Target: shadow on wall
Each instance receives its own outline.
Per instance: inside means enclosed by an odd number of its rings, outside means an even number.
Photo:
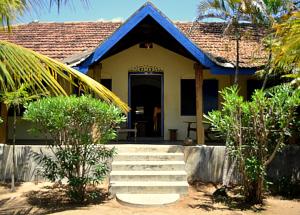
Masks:
[[[197,181],[217,183],[222,182],[222,175],[225,150],[225,146],[188,146],[183,147],[184,153],[184,158],[186,165],[186,169],[188,177],[188,182],[192,184]],[[283,177],[292,179],[296,181],[300,181],[300,146],[288,146],[285,150],[277,155],[269,167],[268,172],[268,177],[271,179],[278,179]],[[49,155],[53,154],[51,150],[46,146],[29,146],[19,145],[16,146],[17,176],[18,181],[34,181],[36,173],[39,168],[37,163],[32,156],[32,152],[42,152]],[[10,180],[11,176],[12,162],[12,146],[0,144],[0,180]],[[238,181],[238,174],[234,172],[233,179],[234,184]],[[178,147],[171,147],[170,152],[177,152]]]
[[[277,154],[275,158],[272,162],[267,170],[267,174],[270,179],[274,180],[278,179],[282,177],[291,178],[291,179],[296,181],[300,181],[300,146],[293,145],[289,145],[291,146],[286,147],[283,151]]]
[[[43,152],[47,150],[47,153],[52,153],[49,149],[44,146],[44,147],[21,146],[16,146],[15,148],[16,164],[16,172],[15,170],[16,176],[15,174],[16,181],[22,182],[23,181],[34,181],[38,165],[34,160],[32,156],[32,152],[35,151],[35,152],[39,152],[41,148],[43,148]],[[11,177],[11,171],[13,167],[12,160],[12,152],[13,146],[9,145],[0,144],[0,176],[2,181],[10,181]]]
[[[189,146],[184,148],[184,157],[186,164],[186,169],[188,176],[188,182],[192,184],[197,181],[219,183],[222,181],[222,175],[224,159],[225,151],[225,146]],[[300,181],[300,146],[288,146],[280,153],[278,153],[273,161],[270,165],[267,171],[268,178],[275,180],[283,177],[285,178],[289,178],[295,181]],[[232,177],[232,182],[236,183],[240,180],[236,171],[235,171]]]
[[[46,181],[41,175],[40,171],[42,170],[37,161],[34,160],[33,156],[33,152],[38,153],[42,153],[49,156],[54,156],[53,152],[48,146],[44,145],[33,145],[29,146],[23,145],[16,145],[15,148],[16,161],[17,165],[15,173],[16,173],[15,178],[16,182],[26,182],[39,180],[40,181]],[[0,144],[0,180],[9,182],[11,180],[12,160],[12,146],[8,145]],[[109,163],[111,164],[112,160],[110,158]],[[111,168],[111,165],[108,166]]]
[[[221,146],[191,146],[189,147],[185,147],[184,152],[184,157],[186,164],[186,170],[188,174],[188,183],[192,184],[197,181],[207,182],[211,182],[215,183],[221,181],[222,178],[223,160],[225,152],[225,147]]]

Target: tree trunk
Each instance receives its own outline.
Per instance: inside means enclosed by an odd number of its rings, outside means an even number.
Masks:
[[[225,181],[223,181],[223,186],[228,187],[230,183],[231,178],[233,174],[233,172],[235,168],[237,160],[237,158],[235,158],[231,164],[228,172],[227,172]]]
[[[224,162],[223,171],[222,182],[222,186],[225,187],[226,187],[227,175],[229,163],[229,159],[228,150],[226,146],[225,149],[225,153]]]
[[[17,191],[15,189],[15,170],[16,166],[15,155],[15,149],[16,133],[16,109],[14,106],[14,111],[13,128],[13,142],[12,157],[13,165],[11,175],[11,191],[13,192]]]
[[[270,68],[270,66],[272,58],[272,50],[269,51],[268,62],[266,68],[266,70],[267,72]],[[263,91],[266,87],[269,76],[268,72],[265,74],[265,75],[262,87],[262,89]]]
[[[261,176],[256,180],[249,184],[250,185],[247,191],[246,196],[246,201],[253,204],[261,204],[263,201],[263,182],[264,182],[262,177]]]
[[[236,60],[235,71],[234,84],[238,84],[238,80],[239,68],[239,56],[240,58],[239,54],[240,38],[239,33],[237,33],[236,38]]]

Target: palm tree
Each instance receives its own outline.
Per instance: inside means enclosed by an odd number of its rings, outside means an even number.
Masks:
[[[240,22],[250,22],[254,16],[250,16],[254,10],[259,11],[264,14],[265,12],[264,4],[260,0],[255,1],[243,0],[202,0],[198,7],[199,15],[197,20],[201,20],[205,18],[209,18],[213,17],[215,18],[219,18],[223,20],[227,23],[224,30],[224,34],[232,33],[233,31],[236,44],[236,52],[235,73],[234,84],[237,84],[238,80],[240,55],[239,57],[240,47],[241,31]]]
[[[88,92],[92,91],[108,102],[112,102],[119,107],[125,112],[129,110],[128,106],[114,94],[96,81],[89,77],[57,61],[31,50],[9,42],[0,40],[0,91],[3,100],[7,107],[12,107],[14,111],[13,132],[13,154],[12,180],[12,184],[11,188],[14,192],[15,170],[16,165],[15,156],[15,147],[16,115],[19,106],[31,100],[40,93],[50,95],[67,95],[67,93],[60,84],[58,80],[69,82],[73,86],[77,87],[80,86],[83,91]],[[6,30],[11,31],[11,22],[24,13],[24,11],[32,9],[36,7],[44,7],[46,2],[50,2],[50,6],[56,4],[59,10],[61,3],[67,3],[69,0],[51,0],[47,1],[41,0],[0,0],[0,25]],[[26,87],[23,83],[29,83]],[[33,94],[29,95],[29,91]]]
[[[242,34],[240,26],[242,22],[257,22],[255,14],[260,13],[262,18],[267,16],[265,5],[262,1],[258,0],[251,1],[249,0],[202,0],[198,6],[199,14],[197,21],[201,20],[205,18],[210,18],[212,17],[221,19],[226,22],[226,26],[223,33],[226,34],[230,34],[234,33],[234,36],[236,44],[236,56],[235,69],[234,84],[238,84],[239,65],[240,57],[240,41]],[[237,158],[234,158],[229,169],[229,157],[227,148],[226,148],[224,160],[223,174],[222,183],[222,187],[216,190],[215,193],[217,195],[226,195],[226,189],[230,183],[230,179],[237,162]],[[227,140],[226,143],[227,146]]]
[[[258,71],[257,74],[264,77],[263,83],[262,85],[262,89],[265,89],[269,76],[273,74],[272,63],[274,49],[275,45],[276,47],[274,27],[277,23],[281,22],[282,17],[286,15],[286,14],[290,14],[293,10],[297,9],[299,2],[291,0],[263,0],[263,4],[265,4],[265,9],[266,13],[264,14],[258,12],[254,12],[256,19],[255,17],[256,22],[264,25],[266,36],[263,41],[264,46],[266,50],[267,50],[269,54],[268,59],[265,66],[262,70]]]
[[[31,91],[41,91],[45,93],[49,92],[53,95],[67,95],[67,93],[61,85],[60,85],[58,80],[68,81],[72,86],[80,86],[86,92],[93,91],[101,98],[116,105],[121,108],[124,112],[128,112],[129,107],[114,94],[99,83],[91,78],[57,61],[18,45],[5,41],[0,41],[0,92],[9,92],[17,90],[21,85],[23,83],[30,83]],[[35,7],[42,7],[46,5],[46,2],[50,2],[50,5],[55,5],[59,8],[62,3],[70,2],[70,0],[6,0],[2,0],[0,3],[0,22],[3,28],[10,31],[11,27],[11,22],[21,15],[27,10],[33,9]],[[86,0],[81,1],[86,2]]]

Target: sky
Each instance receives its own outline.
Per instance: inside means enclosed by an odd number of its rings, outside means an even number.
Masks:
[[[69,0],[72,4],[63,5],[58,14],[57,7],[53,6],[52,9],[47,8],[41,9],[37,11],[26,14],[17,21],[23,23],[27,23],[32,21],[49,22],[57,22],[80,21],[92,21],[103,20],[124,21],[143,5],[147,0],[88,0],[88,5],[84,4],[81,0]],[[197,6],[200,0],[152,0],[151,2],[167,16],[174,21],[192,21],[195,19],[197,12]]]

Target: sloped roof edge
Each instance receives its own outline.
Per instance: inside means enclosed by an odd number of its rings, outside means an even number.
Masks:
[[[157,22],[172,36],[200,63],[204,66],[210,69],[212,73],[217,74],[234,74],[234,66],[229,63],[223,64],[217,61],[213,56],[209,56],[204,52],[195,44],[187,37],[186,37],[182,31],[158,9],[150,2],[147,2],[130,17],[109,37],[96,48],[89,56],[84,59],[80,59],[80,62],[75,68],[82,72],[86,74],[88,71],[89,66],[100,60],[111,48],[134,28],[138,24],[147,16],[150,16]],[[253,74],[254,69],[242,69],[240,74]]]

